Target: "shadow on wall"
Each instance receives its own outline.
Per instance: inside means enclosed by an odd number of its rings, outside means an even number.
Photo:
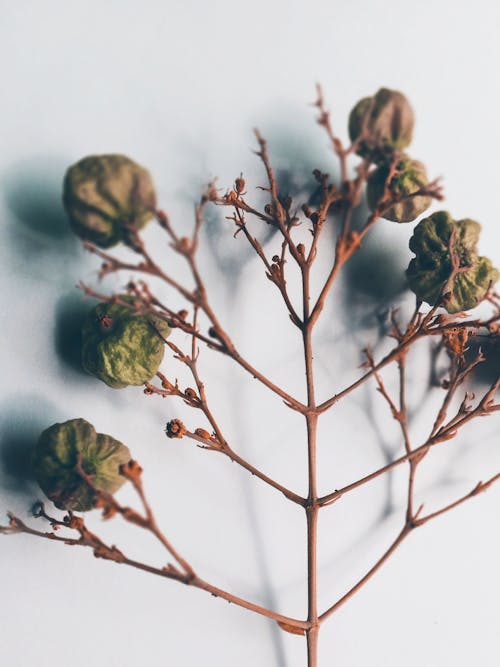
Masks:
[[[60,411],[53,405],[38,396],[26,394],[10,398],[4,401],[1,406],[0,431],[0,466],[2,481],[1,487],[10,493],[32,501],[41,493],[34,479],[31,461],[32,453],[41,432],[47,427],[47,423],[56,422]]]
[[[480,349],[485,357],[485,361],[478,365],[473,371],[472,378],[475,386],[480,390],[484,391],[486,386],[491,386],[500,376],[500,339],[498,336],[494,339],[488,340],[480,336],[470,339],[469,345],[468,358],[472,359],[477,355]]]
[[[82,325],[88,314],[95,305],[95,300],[85,299],[80,290],[74,289],[60,297],[55,308],[55,321],[54,344],[56,354],[64,366],[90,379],[90,377],[84,370],[81,363]]]
[[[392,235],[383,221],[379,221],[365,238],[362,245],[343,268],[342,305],[345,314],[354,324],[354,329],[379,328],[379,335],[383,335],[388,329],[388,315],[391,307],[398,304],[408,290],[405,272],[408,265],[408,239],[412,231],[409,227],[407,238],[396,237]],[[368,208],[363,204],[354,212],[352,229],[360,229],[364,224],[369,214]],[[393,226],[398,223],[388,223]]]
[[[10,223],[6,229],[6,239],[10,246],[9,256],[15,270],[18,275],[67,286],[68,280],[74,280],[75,270],[79,265],[82,254],[80,244],[70,229],[62,203],[62,181],[68,161],[51,156],[35,156],[13,164],[2,174],[4,196],[6,205],[11,215]]]

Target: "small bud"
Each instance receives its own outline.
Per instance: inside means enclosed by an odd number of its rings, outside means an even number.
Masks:
[[[382,88],[372,97],[366,97],[359,101],[352,110],[349,117],[349,134],[352,142],[361,140],[356,151],[358,155],[369,157],[377,163],[396,150],[402,150],[410,144],[412,137],[414,122],[414,116],[413,111],[406,97],[401,92]]]
[[[305,247],[303,243],[299,243],[297,246],[297,252],[300,254],[298,255],[304,256],[305,252]]]
[[[73,230],[76,235],[103,248],[108,248],[128,239],[132,230],[136,231],[140,229],[153,217],[156,207],[156,194],[152,180],[148,171],[124,155],[112,154],[85,157],[67,170],[64,181],[63,202]]]
[[[276,264],[272,264],[270,267],[270,273],[273,277],[277,278],[281,276],[281,271],[280,266]]]
[[[191,243],[189,239],[186,237],[182,237],[178,242],[176,246],[179,252],[184,253],[188,253],[191,247]]]
[[[162,360],[164,352],[164,339],[170,334],[170,329],[164,321],[155,317],[138,314],[125,306],[114,304],[100,303],[87,316],[82,329],[82,365],[85,370],[113,388],[123,388],[130,385],[141,385],[151,380],[155,375]],[[130,296],[121,296],[122,300],[130,301]]]
[[[197,399],[198,397],[196,392],[193,388],[189,387],[185,389],[184,394],[186,398],[190,400]]]
[[[245,188],[245,181],[241,175],[240,177],[235,180],[235,189],[238,195],[240,195],[244,192]]]
[[[397,171],[388,186],[391,197],[405,197],[426,187],[428,183],[425,167],[421,162],[405,158],[400,164]],[[433,199],[429,196],[423,195],[408,198],[396,203],[383,213],[382,218],[400,223],[413,221],[431,205]],[[373,212],[383,198],[390,169],[385,164],[372,171],[367,182],[367,198],[369,207]]]
[[[130,459],[126,463],[119,465],[119,472],[124,478],[136,483],[139,482],[143,471],[142,468],[136,460]]]
[[[167,437],[172,438],[182,438],[185,433],[187,429],[181,420],[177,419],[173,419],[166,424],[165,430]]]
[[[235,191],[231,190],[224,195],[224,200],[228,203],[233,203],[237,201],[238,197],[237,193]]]
[[[195,430],[195,434],[201,438],[205,440],[209,440],[211,436],[210,436],[209,432],[204,429],[200,428],[198,428]]]
[[[406,274],[410,287],[419,299],[433,305],[441,298],[442,304],[450,314],[474,308],[483,300],[490,286],[498,280],[500,275],[488,258],[479,256],[477,252],[477,247],[481,226],[475,221],[468,219],[455,221],[448,212],[439,211],[424,219],[416,226],[409,245],[416,257],[410,261]],[[453,261],[457,262],[460,270],[451,281],[450,290],[445,300],[442,294],[443,288],[452,275],[453,269]]]
[[[115,493],[126,480],[120,475],[120,466],[127,463],[131,457],[129,449],[123,444],[108,435],[97,433],[92,425],[83,419],[73,419],[62,423],[56,423],[42,433],[35,449],[33,460],[34,469],[37,481],[44,493],[59,509],[85,511],[93,509],[98,496],[77,471],[76,467],[79,462],[85,474],[89,476],[94,487],[109,494]]]

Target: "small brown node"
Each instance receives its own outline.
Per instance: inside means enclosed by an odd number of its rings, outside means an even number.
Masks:
[[[230,191],[224,195],[224,201],[227,203],[235,203],[238,199],[238,193],[233,190]]]
[[[191,244],[190,240],[186,237],[183,237],[178,241],[177,246],[177,250],[182,253],[186,253],[189,252],[191,248]]]
[[[240,177],[235,180],[235,190],[238,195],[240,195],[244,192],[245,188],[245,181],[242,176],[241,174]]]
[[[210,436],[209,432],[202,428],[198,428],[195,430],[195,434],[199,437],[204,439],[205,440],[209,440],[211,436]]]
[[[107,331],[113,327],[114,321],[112,317],[106,314],[98,317],[98,322],[99,326],[102,331]]]
[[[182,438],[185,433],[187,429],[181,420],[177,419],[173,419],[166,424],[165,431],[167,437],[172,438]]]
[[[468,349],[467,345],[473,332],[470,329],[458,328],[452,328],[443,332],[443,337],[446,348],[454,355],[462,359],[465,353]]]
[[[128,463],[120,465],[119,470],[120,474],[128,479],[133,482],[138,482],[140,479],[142,473],[142,469],[138,462],[132,459]]]

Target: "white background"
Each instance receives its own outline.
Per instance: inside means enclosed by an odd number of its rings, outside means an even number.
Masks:
[[[72,340],[83,307],[75,285],[81,277],[94,283],[97,264],[68,233],[59,198],[65,167],[88,153],[124,152],[148,167],[154,176],[161,201],[180,231],[191,229],[193,202],[209,179],[217,175],[223,189],[243,170],[252,198],[264,178],[254,155],[251,127],[260,126],[278,166],[302,177],[316,165],[336,172],[326,139],[314,122],[314,84],[320,81],[342,138],[352,104],[383,86],[404,90],[416,110],[417,124],[412,154],[425,162],[432,177],[444,174],[448,208],[455,217],[472,217],[484,224],[481,249],[500,265],[498,202],[500,8],[490,1],[352,2],[243,2],[105,1],[1,1],[2,120],[0,130],[2,314],[0,444],[1,506],[24,517],[39,493],[25,475],[26,455],[41,430],[54,422],[81,416],[128,444],[145,469],[145,483],[165,531],[203,578],[287,614],[305,616],[305,521],[300,510],[221,457],[199,450],[187,441],[167,441],[162,431],[166,420],[178,415],[193,427],[206,425],[177,402],[144,397],[139,388],[115,391],[78,371]],[[273,623],[195,590],[98,560],[88,552],[17,535],[0,539],[0,651],[4,665],[131,667],[220,665],[298,667],[305,664],[305,640],[279,632]],[[320,640],[320,666],[431,667],[499,664],[498,487],[493,490],[412,535],[370,584],[323,627]],[[302,364],[298,344],[259,265],[247,255],[242,237],[233,241],[229,223],[213,214],[205,237],[204,272],[220,316],[248,358],[299,396],[303,391]],[[304,424],[248,377],[207,351],[201,358],[209,396],[234,448],[299,492],[305,493]],[[383,480],[324,511],[320,523],[320,603],[322,610],[343,594],[384,550],[402,525],[406,469],[393,476],[390,489]],[[360,289],[336,289],[342,308],[328,309],[317,339],[317,373],[321,396],[328,397],[358,375],[359,348],[376,343],[375,316],[392,297],[410,256],[406,243],[412,228],[382,222],[371,243],[394,281],[384,294],[365,297],[382,268],[368,268]],[[368,391],[339,405],[319,430],[320,487],[324,494],[383,464],[381,444],[394,454],[402,443],[372,385]],[[493,417],[466,431],[460,441],[420,467],[418,497],[432,509],[459,496],[499,469],[498,424]],[[426,392],[426,355],[411,360],[414,442],[426,434],[440,391]],[[88,521],[129,553],[162,565],[165,555],[145,536],[117,521],[104,525],[92,515]],[[145,236],[171,265],[164,239],[149,228]],[[164,372],[183,377],[173,361],[165,360]],[[107,287],[119,289],[129,277],[124,275]],[[124,489],[121,498],[130,503],[134,498]]]

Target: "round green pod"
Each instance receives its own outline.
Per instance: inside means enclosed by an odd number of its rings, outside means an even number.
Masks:
[[[63,192],[63,202],[73,230],[80,238],[103,248],[108,248],[128,239],[131,229],[139,230],[153,217],[156,206],[156,195],[152,178],[147,170],[126,156],[117,154],[87,156],[68,168],[64,179]]]
[[[453,273],[452,251],[461,269],[451,282],[449,298],[442,305],[450,314],[474,308],[483,300],[490,286],[498,280],[500,275],[489,259],[478,255],[477,244],[481,228],[480,224],[470,219],[455,221],[448,212],[439,211],[424,219],[416,226],[409,243],[410,249],[417,255],[410,262],[406,274],[410,288],[420,300],[434,306],[441,295],[442,288]]]
[[[357,154],[363,157],[368,157],[376,162],[383,161],[396,150],[401,150],[407,147],[411,142],[414,124],[414,113],[405,95],[398,91],[382,88],[374,96],[361,99],[350,112],[348,125],[350,140],[354,142],[364,135],[356,150]]]
[[[82,365],[87,372],[96,377],[112,388],[122,388],[132,385],[141,385],[151,380],[156,374],[164,355],[164,340],[170,333],[170,329],[166,323],[159,318],[138,314],[126,306],[106,303],[99,303],[88,315],[82,327]],[[123,300],[130,299],[124,295]]]
[[[121,487],[125,480],[119,471],[120,466],[131,460],[130,450],[122,443],[108,435],[96,433],[94,427],[84,419],[79,418],[52,425],[41,434],[33,455],[33,466],[37,481],[45,495],[61,510],[87,511],[95,506],[96,494],[75,469],[79,460],[84,472],[90,477],[93,486],[102,491],[113,494]]]
[[[425,166],[419,161],[406,158],[398,165],[398,171],[393,177],[389,186],[391,192],[397,196],[410,195],[429,185]],[[399,223],[412,222],[423,213],[431,204],[433,199],[429,196],[422,195],[410,197],[395,204],[383,213],[382,218]],[[373,171],[368,178],[366,191],[368,204],[372,212],[376,208],[384,194],[386,182],[389,174],[389,167],[383,164]]]

